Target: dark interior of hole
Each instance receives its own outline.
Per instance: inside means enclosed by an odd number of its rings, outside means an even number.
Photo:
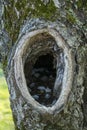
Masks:
[[[52,54],[48,53],[49,54],[42,55],[38,57],[31,71],[31,79],[29,83],[28,82],[27,80],[27,86],[28,84],[29,91],[33,98],[41,104],[46,106],[50,106],[54,104],[55,104],[56,100],[57,100],[55,96],[53,94],[53,89],[56,76],[56,68],[54,68],[54,58]]]
[[[45,70],[49,71],[49,73],[51,73],[55,75],[56,77],[56,70],[53,68],[54,64],[53,66],[54,59],[53,55],[52,55],[48,53],[49,54],[39,56],[33,68],[40,69],[38,68],[43,68]],[[45,73],[45,72],[44,71],[44,73]]]
[[[41,104],[46,106],[50,106],[54,105],[58,98],[59,98],[61,91],[63,78],[64,68],[64,61],[63,50],[57,46],[56,41],[52,38],[54,37],[47,35],[49,34],[39,34],[39,35],[33,38],[30,43],[29,46],[26,51],[28,55],[27,54],[27,59],[24,54],[24,58],[23,56],[25,62],[24,67],[24,72],[26,80],[27,86],[31,95],[35,100]]]

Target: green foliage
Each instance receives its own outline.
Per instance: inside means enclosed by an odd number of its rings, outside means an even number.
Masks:
[[[6,82],[2,71],[0,68],[0,130],[14,130],[14,125],[12,119],[12,115],[10,107],[9,99],[9,95]]]

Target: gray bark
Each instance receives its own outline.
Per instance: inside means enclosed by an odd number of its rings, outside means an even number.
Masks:
[[[65,1],[58,1],[54,0],[52,1],[46,0],[42,1],[37,1],[35,2],[30,0],[29,2],[25,0],[20,2],[12,0],[12,2],[6,1],[0,1],[0,17],[1,21],[0,30],[0,59],[8,85],[10,96],[10,100],[13,117],[14,122],[15,126],[15,130],[58,130],[87,130],[87,83],[86,79],[87,73],[87,61],[86,54],[87,50],[86,37],[87,33],[86,26],[86,17],[87,11],[86,4],[84,5],[82,1],[69,2]],[[30,88],[30,84],[32,80],[32,76],[31,74],[37,60],[41,56],[45,56],[48,54],[53,57],[53,64],[56,71],[56,76],[54,82],[50,81],[53,85],[52,86],[52,90],[53,92],[51,96],[54,95],[56,103],[52,104],[45,104],[48,102],[45,100],[43,105],[41,101],[36,101],[32,94]]]

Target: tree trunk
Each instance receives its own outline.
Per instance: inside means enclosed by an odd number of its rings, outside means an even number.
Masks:
[[[86,29],[87,3],[86,1],[79,0],[73,1],[42,0],[36,0],[36,2],[32,0],[29,1],[25,0],[20,1],[16,0],[16,1],[12,0],[11,2],[5,1],[0,0],[0,55],[0,59],[4,72],[7,82],[10,95],[10,100],[14,123],[15,123],[15,130],[77,130],[87,130],[87,82],[86,78],[87,74],[87,52],[87,41],[86,37],[87,33]]]

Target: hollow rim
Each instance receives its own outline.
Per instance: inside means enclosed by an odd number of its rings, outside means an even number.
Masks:
[[[73,78],[73,69],[74,71],[73,66],[74,68],[73,63],[73,57],[72,52],[69,46],[60,35],[56,30],[50,27],[51,28],[40,29],[30,32],[22,36],[22,37],[19,41],[15,51],[14,58],[14,69],[15,79],[18,87],[24,99],[26,99],[27,103],[29,103],[33,108],[34,109],[38,111],[42,114],[45,113],[43,114],[49,113],[47,114],[55,115],[61,111],[64,107],[67,101],[69,94],[71,90]],[[64,72],[62,88],[60,95],[56,103],[51,107],[47,107],[42,105],[35,100],[30,94],[27,88],[27,85],[24,73],[24,68],[23,61],[22,59],[27,47],[28,47],[29,44],[31,39],[35,37],[35,36],[40,34],[42,33],[46,33],[53,37],[55,39],[56,43],[59,47],[63,49],[64,55],[65,68]]]

